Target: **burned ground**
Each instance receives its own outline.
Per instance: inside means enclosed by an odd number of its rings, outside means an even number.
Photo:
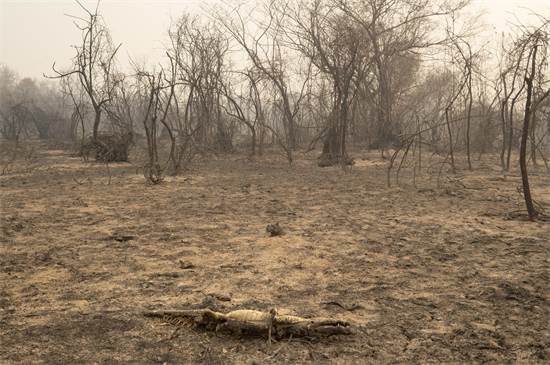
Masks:
[[[2,219],[0,269],[0,363],[211,364],[362,363],[546,363],[550,361],[549,299],[549,222],[530,223],[513,212],[522,209],[518,175],[502,176],[491,160],[473,172],[439,180],[424,175],[414,188],[406,176],[402,178],[405,187],[385,187],[385,163],[366,153],[349,172],[337,168],[319,169],[313,156],[303,156],[292,166],[274,158],[251,162],[237,155],[204,163],[182,177],[169,178],[159,186],[145,186],[143,177],[129,164],[110,165],[110,185],[105,165],[88,165],[59,151],[44,151],[39,169],[0,177]],[[357,325],[355,335],[317,339],[286,339],[268,346],[264,339],[186,329],[170,340],[174,328],[141,316],[142,309],[186,308],[202,304],[221,310],[278,308],[279,313],[347,319]],[[534,198],[550,206],[550,178],[542,173],[532,175]],[[285,235],[268,237],[266,225],[279,223]]]

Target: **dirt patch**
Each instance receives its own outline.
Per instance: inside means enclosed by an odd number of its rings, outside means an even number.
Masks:
[[[301,159],[292,167],[275,159],[251,162],[236,157],[205,163],[187,176],[169,179],[159,186],[146,186],[131,164],[110,165],[111,180],[102,165],[86,165],[61,153],[44,154],[44,165],[31,173],[1,176],[0,337],[0,363],[107,363],[111,364],[164,363],[276,364],[297,363],[511,363],[546,363],[550,362],[549,242],[549,223],[510,219],[508,213],[522,208],[517,175],[504,177],[489,167],[444,180],[418,175],[414,187],[404,174],[401,180],[406,186],[387,188],[385,165],[376,154],[365,156],[350,170],[316,168],[315,159]],[[354,336],[286,340],[268,346],[264,339],[232,336],[184,329],[172,340],[173,328],[140,316],[143,309],[186,308],[204,305],[220,310],[277,308],[280,314],[338,318],[356,323],[358,330]],[[533,195],[546,205],[550,192],[550,178],[542,173],[533,175]],[[270,237],[266,225],[278,223],[285,235]]]

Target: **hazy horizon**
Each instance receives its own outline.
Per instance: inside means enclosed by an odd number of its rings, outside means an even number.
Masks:
[[[49,72],[54,61],[61,67],[68,65],[75,52],[70,46],[78,43],[80,34],[67,14],[80,15],[82,9],[72,0],[0,0],[0,63],[4,63],[23,77],[41,78],[43,74]],[[220,2],[216,0],[186,0],[182,1],[166,0],[153,1],[149,0],[102,0],[100,10],[110,30],[114,42],[123,44],[119,57],[123,64],[128,57],[140,62],[156,62],[162,54],[163,46],[170,20],[178,17],[185,12],[197,14],[203,13],[203,9]],[[484,12],[483,21],[487,25],[486,34],[506,32],[510,25],[524,19],[529,12],[533,11],[550,16],[550,5],[544,0],[475,0],[471,12]],[[82,1],[87,6],[94,7],[97,1]]]

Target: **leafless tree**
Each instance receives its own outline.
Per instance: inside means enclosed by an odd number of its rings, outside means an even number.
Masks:
[[[222,104],[225,112],[230,116],[246,126],[250,132],[251,138],[251,146],[250,157],[256,156],[257,151],[258,137],[258,133],[260,129],[265,127],[265,116],[263,110],[262,96],[261,96],[258,85],[261,80],[250,69],[246,72],[239,72],[238,74],[245,77],[243,81],[247,86],[248,92],[243,95],[239,95],[230,82],[220,84],[222,93],[227,101],[227,106]],[[262,150],[262,142],[260,137],[260,155]],[[250,110],[253,110],[251,114]]]
[[[160,126],[169,126],[166,122],[168,114],[174,95],[174,89],[173,84],[170,79],[166,77],[165,71],[162,68],[158,71],[148,71],[143,68],[138,68],[136,71],[136,85],[138,94],[142,104],[142,124],[146,135],[147,143],[148,161],[144,168],[144,174],[147,181],[153,184],[158,184],[162,182],[165,168],[161,162],[159,156],[158,141],[160,134]],[[175,157],[171,154],[170,158]]]
[[[395,85],[392,81],[392,65],[394,59],[410,53],[417,53],[432,46],[444,44],[446,39],[433,39],[435,20],[454,14],[467,5],[470,1],[437,1],[423,0],[419,1],[395,0],[362,0],[358,1],[336,0],[338,7],[344,11],[354,20],[363,27],[372,49],[371,57],[375,67],[378,86],[377,90],[378,98],[377,116],[379,129],[378,138],[382,147],[395,139],[395,135],[400,135],[400,129],[393,115],[398,93],[394,89]]]
[[[336,7],[332,1],[316,0],[312,2],[300,2],[290,13],[290,32],[289,40],[316,68],[331,85],[332,91],[330,103],[332,107],[330,115],[325,131],[323,150],[319,164],[323,166],[329,166],[335,164],[350,164],[346,149],[346,137],[348,133],[351,106],[357,90],[358,79],[362,78],[364,73],[368,72],[370,64],[368,50],[370,45],[362,33],[362,29],[344,12]]]
[[[529,29],[524,29],[524,33],[517,46],[526,51],[521,53],[521,57],[519,62],[524,62],[525,68],[525,80],[526,96],[523,125],[521,137],[520,154],[520,165],[524,197],[529,217],[532,221],[536,220],[540,213],[535,206],[532,197],[527,166],[527,146],[530,134],[530,129],[532,126],[533,114],[536,110],[536,103],[547,98],[550,94],[550,88],[542,94],[539,100],[534,100],[534,93],[537,87],[535,84],[540,60],[543,59],[542,64],[546,64],[545,58],[547,57],[550,45],[550,33],[548,28],[550,21],[544,19],[543,25],[533,30]],[[544,85],[539,85],[538,87],[544,87]],[[531,141],[531,143],[536,143],[536,141]]]
[[[70,118],[71,122],[71,131],[72,137],[75,142],[79,140],[77,135],[80,133],[80,147],[84,145],[86,137],[86,126],[89,114],[92,111],[87,102],[86,94],[80,83],[76,79],[76,83],[73,76],[61,79],[61,87],[62,93],[66,95],[70,102],[71,108],[72,109]],[[81,132],[78,132],[79,127]]]
[[[71,15],[75,25],[82,33],[81,44],[73,46],[76,54],[73,60],[72,68],[67,71],[59,71],[54,63],[52,67],[55,76],[45,76],[52,78],[65,78],[76,74],[87,95],[94,111],[93,134],[93,140],[97,139],[102,119],[102,113],[107,103],[112,102],[114,89],[120,81],[114,71],[115,57],[121,45],[114,46],[107,28],[98,10],[99,0],[95,10],[89,10],[77,0],[75,0],[84,13],[83,17]]]
[[[453,112],[455,108],[455,104],[462,95],[466,104],[465,110],[466,118],[466,125],[465,140],[468,168],[472,171],[471,150],[471,133],[472,111],[474,101],[473,94],[473,82],[474,72],[476,72],[474,62],[478,55],[472,51],[472,47],[467,38],[454,34],[454,22],[453,26],[447,28],[447,32],[453,65],[458,65],[459,70],[458,81],[458,87],[452,91],[454,92],[445,109],[445,115],[449,139],[449,154],[453,173],[456,173],[456,167],[454,149],[454,143],[451,125],[451,121],[453,119]]]
[[[289,60],[283,57],[284,47],[283,40],[286,11],[276,6],[276,0],[271,0],[264,9],[265,22],[254,24],[260,31],[254,35],[245,24],[252,23],[252,19],[244,19],[241,13],[240,7],[236,7],[230,12],[224,12],[219,9],[215,15],[217,20],[222,26],[243,49],[256,71],[272,83],[276,93],[274,97],[278,101],[272,105],[277,106],[282,115],[283,133],[284,139],[280,139],[280,143],[290,164],[293,160],[293,151],[297,146],[297,120],[308,77],[307,71],[297,94],[292,92],[291,78]]]
[[[18,95],[17,88],[19,81],[15,72],[5,65],[1,65],[0,72],[0,131],[3,138],[9,141],[15,142],[16,146],[19,142],[22,134],[28,131],[31,122],[30,114],[26,105],[25,99]]]
[[[194,119],[196,126],[191,128],[195,130],[196,137],[203,146],[213,146],[223,152],[229,152],[232,148],[232,144],[230,131],[225,122],[221,102],[222,97],[220,93],[226,66],[226,57],[228,50],[228,42],[225,35],[211,23],[204,24],[198,19],[185,14],[169,30],[170,44],[168,55],[173,65],[178,84],[184,89],[186,102],[185,108],[185,124],[191,126]]]

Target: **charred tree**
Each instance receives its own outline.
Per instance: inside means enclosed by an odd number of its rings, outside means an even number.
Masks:
[[[535,44],[530,55],[531,69],[525,79],[527,90],[524,118],[521,141],[520,152],[520,165],[524,197],[530,221],[534,221],[537,217],[538,213],[534,205],[531,193],[526,158],[527,150],[527,146],[529,135],[531,117],[531,113],[533,93],[533,83],[536,71],[536,61],[539,44]]]

